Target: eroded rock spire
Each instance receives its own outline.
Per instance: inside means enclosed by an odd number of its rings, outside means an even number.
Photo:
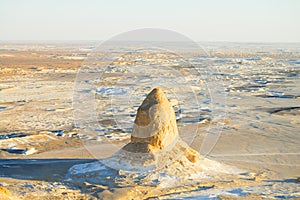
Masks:
[[[174,109],[163,92],[160,88],[155,88],[149,93],[138,109],[136,118],[134,122],[134,125],[130,143],[123,147],[123,150],[136,153],[146,153],[160,155],[158,156],[164,158],[164,154],[169,157],[172,153],[174,158],[178,155],[183,154],[189,161],[194,162],[198,161],[199,156],[198,152],[192,149],[185,143],[179,138],[178,131]],[[175,153],[178,149],[179,154]]]
[[[131,142],[136,143],[147,143],[147,147],[149,152],[154,152],[165,148],[172,147],[176,141],[178,137],[178,130],[176,122],[176,118],[175,113],[170,103],[167,98],[163,92],[160,88],[155,88],[150,92],[141,105],[138,109],[135,121],[131,138]]]

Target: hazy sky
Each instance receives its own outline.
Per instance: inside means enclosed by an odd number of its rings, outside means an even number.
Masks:
[[[140,28],[163,28],[173,30],[186,35],[192,39],[198,41],[277,42],[300,42],[300,0],[204,0],[118,0],[32,0],[0,0],[0,40],[105,40],[117,34],[127,31]]]

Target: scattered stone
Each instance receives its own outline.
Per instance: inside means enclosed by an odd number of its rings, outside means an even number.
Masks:
[[[193,163],[197,162],[199,159],[199,153],[193,149],[191,148],[186,148],[188,149],[184,149],[184,154],[189,161]]]
[[[253,181],[260,182],[262,181],[260,177],[256,176],[253,178]]]

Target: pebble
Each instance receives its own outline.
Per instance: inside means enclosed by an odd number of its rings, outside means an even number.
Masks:
[[[256,176],[253,178],[253,181],[260,182],[261,180],[261,178]]]

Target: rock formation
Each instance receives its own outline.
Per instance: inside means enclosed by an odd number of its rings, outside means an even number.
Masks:
[[[168,100],[163,92],[160,88],[154,88],[149,94],[138,109],[135,121],[131,138],[131,142],[122,149],[132,152],[139,152],[156,153],[161,151],[170,150],[176,146],[176,143],[180,142],[180,139],[178,135],[178,130],[176,122],[176,116],[171,104]],[[181,150],[184,150],[184,154],[193,162],[197,161],[198,154],[197,152],[189,148],[182,147]]]
[[[86,181],[94,183],[101,184],[111,187],[118,187],[131,186],[136,184],[141,185],[158,185],[166,176],[175,181],[171,184],[185,184],[186,181],[190,184],[193,179],[197,180],[200,178],[207,177],[216,172],[220,172],[231,173],[234,169],[230,167],[200,156],[197,151],[191,148],[183,141],[179,137],[175,114],[172,106],[161,89],[155,88],[149,94],[138,109],[132,132],[131,141],[121,149],[109,158],[102,159],[97,162],[77,165],[73,166],[68,173],[68,178],[81,182]]]
[[[167,148],[171,148],[178,139],[178,129],[177,127],[175,113],[170,103],[160,88],[154,88],[146,98],[138,109],[135,121],[131,138],[131,143],[147,143],[148,152],[153,152],[161,150]]]

